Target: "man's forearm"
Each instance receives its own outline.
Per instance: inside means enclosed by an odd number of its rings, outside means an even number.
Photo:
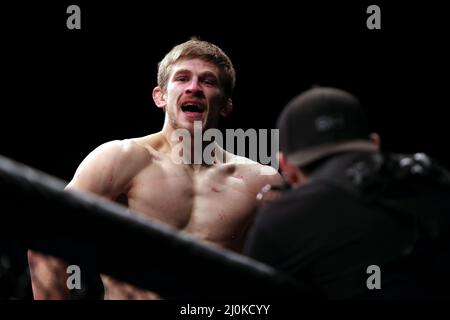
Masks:
[[[34,251],[28,250],[28,257],[32,283],[33,295],[35,300],[57,300],[70,299],[70,292],[66,284],[68,276],[66,272],[67,265],[61,260],[51,256],[45,255]]]

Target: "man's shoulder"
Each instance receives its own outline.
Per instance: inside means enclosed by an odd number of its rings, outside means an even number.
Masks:
[[[136,146],[139,146],[145,149],[151,153],[153,153],[160,149],[164,141],[164,138],[160,131],[156,133],[150,134],[145,136],[133,138],[130,138],[122,141],[132,144]]]
[[[96,148],[82,161],[77,170],[73,179],[69,185],[70,188],[88,190],[94,193],[101,194],[110,194],[111,190],[111,186],[117,187],[118,185],[122,187],[125,185],[144,168],[148,166],[151,162],[151,157],[147,150],[129,138],[124,140],[116,140],[105,142]],[[115,183],[111,184],[114,179]]]
[[[242,170],[247,172],[252,175],[275,176],[279,175],[277,170],[272,167],[268,165],[264,165],[248,158],[232,154],[227,156],[228,158],[227,163],[234,164],[238,170]]]
[[[241,177],[246,183],[249,188],[256,194],[260,192],[262,188],[267,185],[276,186],[282,186],[283,182],[281,175],[279,174],[277,170],[270,166],[261,164],[257,162],[247,158],[239,156],[234,155],[228,159],[227,164],[230,164],[234,166],[236,171],[237,176]]]
[[[141,155],[143,156],[147,154],[150,156],[151,152],[140,144],[135,138],[131,138],[133,139],[114,140],[106,142],[97,147],[93,152],[99,154],[106,155],[110,157],[118,157],[137,156]]]
[[[146,148],[135,139],[124,139],[122,140],[114,140],[103,143],[90,153],[83,162],[87,163],[96,163],[100,164],[104,167],[112,166],[119,170],[123,165],[130,166],[143,166],[149,163],[155,155],[156,151],[150,149],[152,147]]]

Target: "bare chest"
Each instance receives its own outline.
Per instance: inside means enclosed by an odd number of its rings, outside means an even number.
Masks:
[[[251,192],[244,175],[240,174],[234,165],[224,165],[201,170],[196,172],[180,165],[168,164],[161,164],[157,166],[153,165],[142,171],[134,180],[128,195],[128,201],[130,209],[134,210],[183,230],[198,238],[225,245],[229,242],[237,242],[244,231],[256,205],[255,195]]]

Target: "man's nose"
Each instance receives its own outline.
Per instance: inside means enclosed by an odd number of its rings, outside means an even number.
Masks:
[[[195,95],[203,92],[201,85],[198,80],[199,79],[192,79],[189,83],[185,90],[187,92],[185,93],[193,94]]]

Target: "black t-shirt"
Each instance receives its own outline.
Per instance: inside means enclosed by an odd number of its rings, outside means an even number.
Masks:
[[[432,216],[442,213],[450,207],[447,203],[445,209],[439,203],[446,201],[434,192],[422,192],[426,199],[421,199],[420,195],[409,194],[411,190],[407,191],[405,195],[394,195],[400,205],[393,209],[388,205],[392,199],[392,191],[378,202],[370,200],[358,193],[348,189],[348,182],[343,181],[350,167],[372,156],[368,154],[346,154],[334,158],[326,163],[305,185],[297,189],[289,191],[277,201],[263,205],[250,232],[244,253],[293,276],[299,280],[306,281],[317,287],[326,298],[337,299],[369,296],[400,297],[426,297],[430,294],[429,280],[424,268],[432,269],[430,258],[424,263],[420,262],[424,252],[431,255],[434,250],[421,250],[422,242],[417,240],[417,234],[414,221],[398,207],[402,208],[402,201],[415,200],[430,211],[423,214]],[[368,266],[379,266],[382,283],[381,290],[368,290],[367,281],[373,271],[368,271]],[[421,207],[409,203],[403,207]]]

